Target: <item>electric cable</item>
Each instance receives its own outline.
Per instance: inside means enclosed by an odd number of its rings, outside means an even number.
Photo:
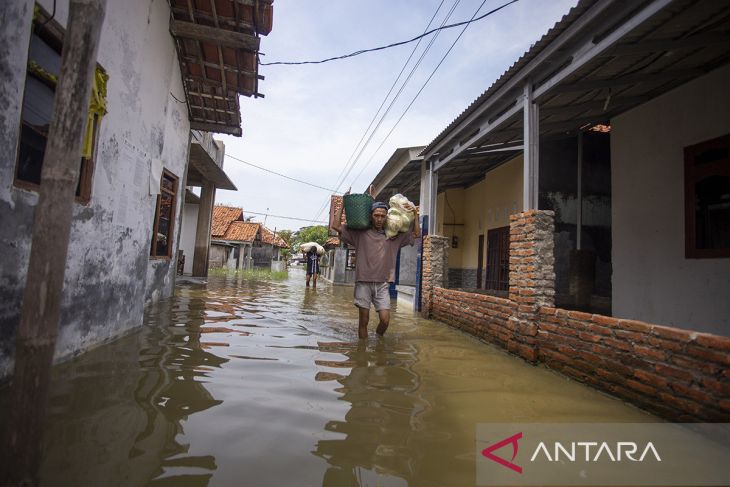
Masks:
[[[352,184],[359,178],[372,161],[374,157],[384,144],[420,95],[456,44],[459,41],[469,24],[468,22],[466,24],[460,33],[429,76],[396,122],[363,168],[357,176],[353,179]],[[509,4],[505,4],[488,12],[479,18],[483,18],[496,12],[503,8]],[[476,15],[486,2],[486,0],[484,0],[477,10],[474,15]]]
[[[357,157],[353,161],[353,157],[357,151],[389,97],[418,48],[420,44],[420,39],[411,52],[398,75],[366,129],[339,175],[337,181],[336,187],[339,190],[354,167],[365,149],[369,144],[374,134],[380,126],[385,117],[411,78],[415,70],[420,64],[423,58],[428,51],[438,35],[437,33],[431,40],[404,82],[396,95],[391,101],[387,109],[361,149]],[[424,32],[428,30],[443,5],[444,1],[442,0],[426,26]],[[460,1],[461,0],[457,0],[451,8],[442,22],[441,27],[446,23],[453,13]],[[316,214],[315,219],[320,217],[330,200],[326,200]]]
[[[264,216],[275,218],[278,218],[291,220],[295,220],[315,223],[328,224],[329,222],[301,218],[295,217],[276,215],[269,213],[258,212],[243,210],[244,215],[249,214]],[[261,223],[259,222],[251,222],[254,223]]]
[[[293,65],[316,64],[320,64],[336,60],[344,59],[370,52],[378,51],[407,44],[415,41],[431,34],[435,32],[465,25],[478,21],[486,17],[499,10],[519,1],[520,0],[511,0],[496,9],[477,18],[473,18],[468,21],[460,22],[437,28],[418,36],[408,40],[394,43],[387,45],[374,48],[360,50],[347,54],[324,59],[316,61],[281,61],[266,63],[260,63],[258,64],[264,66],[271,65]]]
[[[275,175],[288,179],[299,183],[307,185],[330,192],[335,193],[340,193],[339,191],[328,188],[295,178],[285,175],[263,167],[257,165],[243,160],[229,154],[225,154],[225,156],[239,162],[256,168]]]

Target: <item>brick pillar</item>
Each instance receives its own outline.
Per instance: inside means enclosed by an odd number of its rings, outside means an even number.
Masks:
[[[541,306],[553,307],[555,290],[554,255],[554,212],[545,210],[530,210],[510,216],[510,274],[509,299],[514,303],[515,309],[508,326],[513,334],[507,345],[509,350],[527,360],[533,362],[537,361],[537,351],[538,311]]]
[[[422,270],[422,314],[426,317],[430,317],[432,309],[433,295],[433,291],[434,287],[444,287],[446,282],[448,267],[448,238],[443,236],[433,235],[428,235],[423,237]]]

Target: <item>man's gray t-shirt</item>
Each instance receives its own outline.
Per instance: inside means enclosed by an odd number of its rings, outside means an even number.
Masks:
[[[341,232],[341,241],[354,246],[356,250],[356,282],[393,282],[395,278],[395,267],[398,250],[407,245],[413,245],[414,241],[413,231],[400,233],[392,239],[387,239],[384,233],[375,230],[371,228],[366,230],[351,230],[344,227]]]

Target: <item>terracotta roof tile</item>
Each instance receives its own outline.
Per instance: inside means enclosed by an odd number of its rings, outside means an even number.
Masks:
[[[278,236],[274,239],[274,234],[271,230],[267,228],[262,226],[262,241],[265,243],[274,245],[281,248],[288,248],[288,246],[282,238]]]
[[[231,223],[237,220],[243,221],[243,211],[241,208],[237,208],[220,205],[215,205],[213,209],[213,215],[211,229],[211,237],[223,237],[228,229]]]
[[[255,239],[258,232],[261,227],[261,223],[254,223],[238,221],[234,221],[229,226],[225,234],[222,238],[225,240],[247,242],[253,242]]]
[[[340,241],[339,237],[332,237],[328,238],[325,244],[325,247],[339,247],[340,243]]]

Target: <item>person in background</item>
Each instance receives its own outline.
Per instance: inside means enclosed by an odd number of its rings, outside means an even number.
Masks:
[[[394,281],[397,255],[400,248],[414,243],[414,239],[420,236],[420,228],[417,209],[411,204],[406,209],[414,214],[412,231],[401,233],[389,239],[385,236],[385,227],[388,205],[382,202],[374,202],[371,208],[371,228],[363,230],[351,230],[341,225],[342,206],[336,210],[331,228],[340,234],[341,241],[354,246],[357,257],[354,296],[354,303],[359,312],[358,333],[359,338],[367,338],[370,307],[373,305],[380,319],[376,329],[377,335],[382,337],[388,328],[390,319],[390,305],[389,284]],[[372,185],[368,191],[372,194]],[[345,195],[349,194],[349,189]]]
[[[320,272],[319,256],[317,252],[317,248],[315,246],[311,246],[305,255],[307,259],[306,287],[310,287],[310,280],[313,280],[313,287],[316,288],[317,279]]]

